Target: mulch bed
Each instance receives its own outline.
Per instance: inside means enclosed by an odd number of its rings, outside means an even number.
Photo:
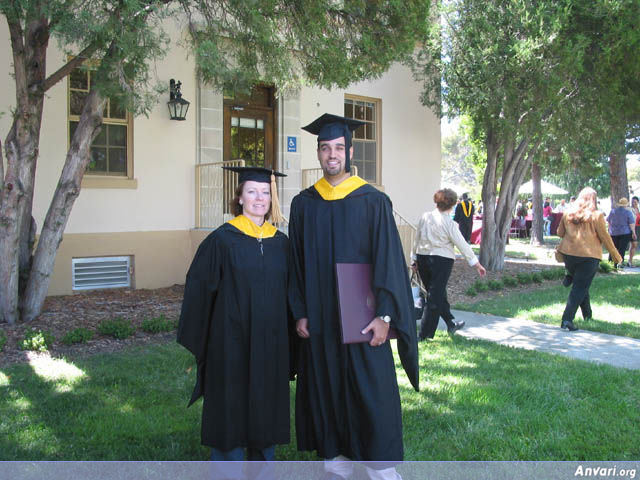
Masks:
[[[6,323],[0,324],[0,328],[6,333],[8,341],[0,355],[0,367],[11,364],[29,361],[35,355],[46,355],[71,357],[84,356],[97,353],[114,352],[133,345],[175,341],[175,332],[152,334],[142,331],[141,326],[143,320],[163,315],[168,319],[175,319],[179,317],[184,289],[184,285],[175,285],[171,287],[151,290],[112,289],[91,291],[63,296],[47,297],[41,316],[28,324],[21,324],[10,326]],[[481,293],[474,297],[467,296],[463,293],[479,278],[474,269],[470,268],[465,261],[459,258],[455,261],[448,287],[448,296],[450,304],[475,302],[494,296],[498,293],[492,291]],[[38,353],[19,350],[18,344],[27,328],[39,329],[49,331],[56,339],[49,353]],[[136,334],[126,339],[120,340],[99,335],[96,328],[102,319],[113,319],[118,317],[128,320],[136,327]],[[506,261],[503,273],[488,272],[486,279],[500,279],[502,275],[536,271],[557,266],[530,262],[512,262]],[[66,333],[78,327],[83,327],[96,332],[94,338],[86,343],[69,346],[64,345],[61,340]],[[530,285],[506,289],[501,292],[527,291],[548,286],[551,282],[546,281],[539,285]]]

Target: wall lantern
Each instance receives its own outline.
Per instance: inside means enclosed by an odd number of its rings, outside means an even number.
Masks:
[[[181,81],[176,82],[173,78],[170,81],[170,99],[167,103],[171,120],[185,120],[190,103],[190,102],[182,98],[181,87]]]

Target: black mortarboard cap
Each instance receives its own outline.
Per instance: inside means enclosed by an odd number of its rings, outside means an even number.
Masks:
[[[287,175],[271,169],[260,167],[255,167],[251,166],[247,167],[235,166],[223,166],[222,168],[239,174],[238,182],[241,183],[247,181],[253,181],[265,183],[271,183],[271,174],[282,177]]]
[[[284,177],[288,175],[267,168],[248,166],[250,167],[234,166],[223,166],[222,168],[239,174],[238,180],[239,184],[248,181],[254,181],[262,183],[269,183],[271,187],[271,218],[274,223],[282,223],[284,218],[281,212],[275,179],[276,176]]]
[[[350,172],[350,153],[352,132],[366,123],[358,120],[325,113],[308,125],[301,129],[318,136],[317,141],[328,140],[332,140],[341,137],[345,137],[345,171]]]

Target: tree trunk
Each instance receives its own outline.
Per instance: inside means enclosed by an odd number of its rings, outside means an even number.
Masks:
[[[20,272],[27,270],[30,257],[29,240],[33,236],[31,218],[36,166],[42,117],[44,93],[36,87],[44,82],[46,71],[46,53],[49,35],[47,20],[40,17],[26,20],[24,29],[18,20],[7,19],[11,40],[16,91],[16,103],[12,126],[5,141],[7,167],[0,202],[0,301],[0,319],[14,325],[20,316],[19,285]]]
[[[517,193],[525,173],[531,162],[531,153],[536,147],[530,149],[528,137],[523,138],[516,146],[515,138],[508,138],[503,141],[503,166],[500,187],[500,196],[496,199],[497,177],[498,140],[491,128],[487,135],[487,165],[483,182],[482,198],[484,207],[482,238],[480,252],[480,262],[488,271],[502,271],[504,267],[504,256],[505,248],[517,199]],[[529,147],[529,154],[524,155]]]
[[[541,189],[541,177],[540,166],[534,162],[531,167],[532,185],[532,205],[533,215],[530,243],[533,245],[543,245],[544,241],[543,228],[544,228],[543,213],[543,201]]]
[[[106,100],[92,89],[85,102],[82,113],[67,155],[60,179],[45,219],[34,257],[30,275],[24,298],[22,315],[25,322],[31,321],[38,316],[41,312],[48,289],[58,247],[62,241],[63,233],[74,203],[80,192],[82,178],[91,158],[90,151],[91,143],[100,131]]]
[[[621,198],[629,198],[629,190],[626,163],[626,159],[625,140],[623,139],[618,145],[614,152],[611,152],[609,157],[610,163],[611,204],[613,208]]]

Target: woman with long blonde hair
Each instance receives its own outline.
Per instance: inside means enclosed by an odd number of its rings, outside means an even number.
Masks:
[[[578,329],[574,323],[575,314],[580,306],[584,321],[592,319],[592,313],[589,294],[589,288],[598,269],[602,256],[603,243],[617,264],[621,262],[620,256],[609,234],[603,213],[597,209],[597,194],[592,188],[586,187],[580,191],[577,199],[563,216],[556,233],[562,238],[557,250],[564,255],[564,261],[568,274],[565,285],[573,283],[562,318],[561,328],[573,331]]]

